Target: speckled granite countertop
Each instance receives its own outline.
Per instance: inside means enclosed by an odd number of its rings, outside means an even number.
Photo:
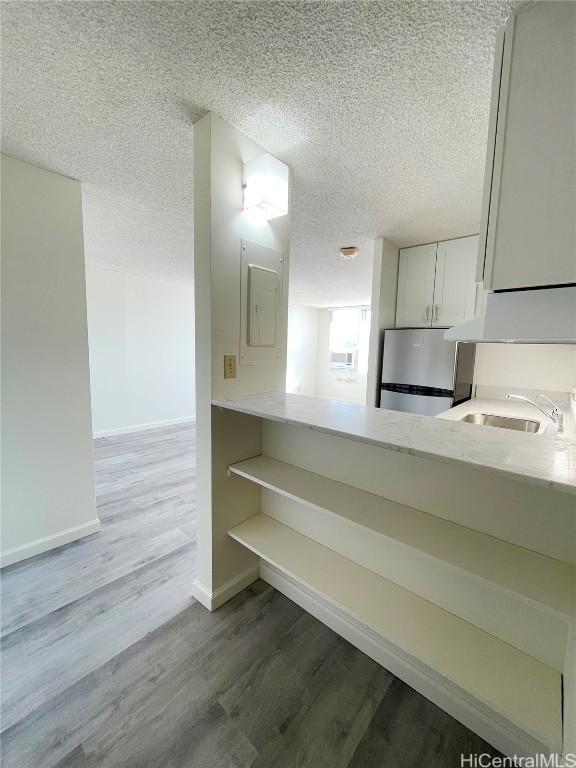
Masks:
[[[557,438],[480,426],[459,421],[410,414],[295,394],[267,393],[228,400],[214,400],[212,405],[283,423],[303,426],[327,433],[438,461],[471,467],[576,494],[576,440]]]

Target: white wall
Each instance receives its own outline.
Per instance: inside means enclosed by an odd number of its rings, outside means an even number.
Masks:
[[[286,338],[287,332],[289,249],[289,215],[268,221],[256,222],[243,211],[243,163],[265,153],[264,149],[216,116],[209,114],[195,124],[195,152],[198,156],[195,166],[195,235],[194,240],[197,330],[197,374],[200,385],[200,371],[210,381],[210,397],[232,397],[260,392],[284,390],[286,370]],[[241,286],[241,249],[242,239],[281,252],[284,256],[282,294],[279,301],[277,333],[278,348],[253,349],[256,362],[243,365],[240,360]],[[235,354],[238,362],[236,378],[225,379],[223,363],[224,354]]]
[[[374,241],[370,330],[367,374],[329,368],[329,310],[306,306],[290,305],[288,324],[288,357],[286,391],[343,400],[374,406],[379,388],[379,372],[378,367],[381,329],[394,326],[395,318],[399,251],[396,245],[382,238]]]
[[[576,346],[571,345],[541,344],[531,345],[503,344],[478,344],[476,348],[476,359],[474,377],[474,384],[483,387],[505,387],[518,390],[531,390],[540,389],[546,391],[564,392],[576,386]]]
[[[243,212],[243,164],[265,153],[264,149],[210,112],[194,124],[194,259],[196,346],[198,543],[198,577],[194,585],[198,599],[211,608],[258,577],[260,561],[228,537],[228,530],[254,513],[259,497],[257,488],[226,477],[226,465],[254,455],[260,451],[260,431],[249,417],[229,417],[211,406],[212,398],[231,398],[265,391],[284,391],[286,376],[286,342],[289,257],[289,215],[258,224]],[[242,239],[283,253],[283,281],[277,308],[277,348],[253,348],[252,364],[240,365],[242,304],[243,296],[241,277]],[[224,379],[223,355],[234,354],[238,362],[236,378]],[[239,423],[232,433],[226,426],[232,418]]]
[[[78,181],[2,156],[2,474],[3,478],[2,565],[10,564],[94,532],[99,528],[95,505],[86,312],[81,191]]]
[[[366,400],[367,374],[330,367],[329,337],[330,329],[330,309],[305,306],[290,305],[288,317],[288,346],[286,388],[288,392],[365,404]]]
[[[90,266],[87,271],[88,327],[92,400],[92,423],[95,436],[190,419],[195,417],[194,347],[194,283],[158,280]]]
[[[286,392],[317,396],[318,327],[320,310],[314,307],[294,305],[290,305],[288,315],[287,373],[286,378]]]
[[[371,305],[371,320],[367,380],[366,405],[374,405],[379,402],[380,388],[380,342],[383,329],[394,327],[396,310],[399,257],[399,248],[384,238],[380,238],[374,241]]]
[[[320,309],[318,327],[316,381],[317,379],[317,396],[362,404],[366,404],[367,375],[357,372],[331,368],[330,363],[329,342],[330,320],[330,309]]]

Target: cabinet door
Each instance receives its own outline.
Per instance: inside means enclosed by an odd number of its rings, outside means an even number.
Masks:
[[[478,247],[478,236],[472,236],[438,243],[436,271],[433,306],[432,325],[438,327],[451,327],[475,316],[476,294],[476,262]]]
[[[433,243],[400,250],[396,318],[396,327],[422,327],[431,325],[432,319],[432,309],[434,293],[434,284],[437,244]]]
[[[576,229],[574,225],[576,205],[576,99],[576,2],[543,2],[520,8],[506,25],[494,145],[488,148],[494,159],[488,204],[483,211],[483,227],[487,232],[483,280],[485,287],[494,290],[569,284],[576,282]]]
[[[500,102],[505,33],[503,28],[496,36],[494,58],[488,134],[486,153],[480,229],[476,271],[476,281],[489,286],[490,280],[492,251],[488,252],[488,234],[490,217],[493,205],[495,203],[496,193],[492,194],[492,188],[493,180],[497,174],[495,168],[495,149]]]
[[[475,317],[481,317],[486,314],[487,300],[489,291],[484,288],[482,282],[476,282],[476,289]]]

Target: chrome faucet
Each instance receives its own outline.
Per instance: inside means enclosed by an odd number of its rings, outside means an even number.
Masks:
[[[556,425],[558,434],[563,433],[563,415],[559,407],[549,398],[545,394],[540,394],[539,397],[544,398],[553,407],[550,413],[542,407],[536,402],[524,396],[508,393],[506,395],[506,399],[514,399],[526,402],[536,407],[549,419]]]

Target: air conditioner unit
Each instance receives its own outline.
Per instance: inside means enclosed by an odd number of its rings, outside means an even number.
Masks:
[[[357,368],[357,350],[347,352],[330,352],[330,368],[356,369]]]

